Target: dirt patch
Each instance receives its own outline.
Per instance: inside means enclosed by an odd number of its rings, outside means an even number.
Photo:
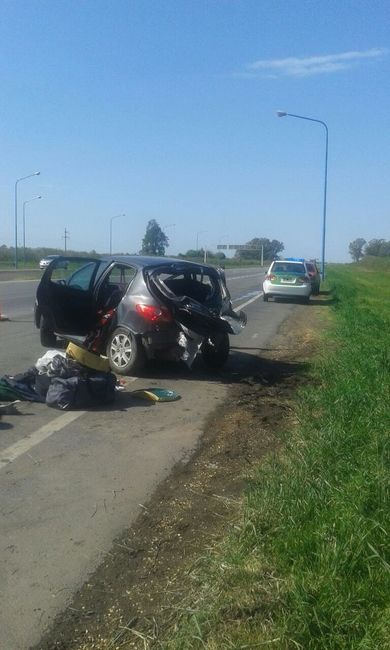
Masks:
[[[187,593],[189,584],[188,569],[215,543],[222,538],[238,513],[246,472],[268,454],[276,452],[280,444],[280,432],[295,425],[294,400],[298,388],[308,381],[308,361],[314,353],[325,310],[313,306],[309,309],[297,309],[289,318],[273,341],[273,349],[258,357],[250,377],[237,375],[230,383],[228,401],[210,416],[199,448],[188,464],[178,464],[168,479],[162,483],[131,529],[114,541],[112,549],[101,565],[77,594],[65,613],[57,618],[51,632],[36,646],[36,650],[104,650],[120,648],[149,648],[170,623],[171,614]]]

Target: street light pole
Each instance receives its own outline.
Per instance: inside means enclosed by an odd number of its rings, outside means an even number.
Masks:
[[[15,250],[14,263],[16,269],[18,266],[18,245],[17,238],[18,234],[17,221],[18,212],[17,214],[17,187],[19,182],[34,176],[40,175],[40,171],[33,173],[21,178],[17,179],[15,183],[14,196],[14,200],[15,214],[14,218],[15,224],[14,222],[15,234]]]
[[[199,235],[202,234],[206,233],[208,231],[204,230],[201,230],[203,231],[198,231],[196,234],[196,251],[198,251],[199,239]]]
[[[112,223],[114,219],[125,216],[124,212],[123,214],[119,214],[114,216],[110,218],[110,243],[109,250],[111,256],[112,254]]]
[[[41,199],[43,197],[40,195],[38,195],[29,200],[24,201],[23,204],[23,260],[25,264],[25,247],[26,249],[25,242],[25,208],[26,204],[31,202],[37,199]]]
[[[327,181],[328,159],[328,126],[324,121],[305,116],[288,113],[284,111],[277,111],[277,117],[283,117],[288,116],[318,123],[322,125],[325,129],[326,136],[325,147],[325,157],[324,180],[323,214],[322,227],[322,242],[321,265],[321,276],[323,281],[325,277],[325,251],[326,229],[327,203]]]

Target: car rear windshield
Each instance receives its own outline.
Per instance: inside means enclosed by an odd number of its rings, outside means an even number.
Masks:
[[[201,302],[211,299],[216,290],[215,281],[208,274],[198,273],[181,273],[177,274],[160,274],[160,280],[177,296],[181,296],[185,295]]]
[[[305,274],[305,268],[304,264],[300,263],[280,262],[275,262],[272,267],[272,272],[279,273],[284,273]]]

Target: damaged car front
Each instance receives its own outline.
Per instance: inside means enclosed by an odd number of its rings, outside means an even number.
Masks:
[[[88,350],[108,356],[112,370],[120,374],[133,374],[141,369],[147,359],[184,360],[190,367],[199,353],[208,367],[221,367],[229,355],[229,334],[237,334],[246,324],[245,314],[233,311],[223,272],[209,266],[171,259],[134,256],[101,259],[59,258],[45,272],[37,291],[36,310],[36,325],[40,328],[42,344],[52,348],[57,344],[59,336],[69,340],[76,336],[82,337],[83,344]]]

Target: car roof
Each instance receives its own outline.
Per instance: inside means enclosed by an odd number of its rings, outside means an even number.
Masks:
[[[296,259],[294,260],[291,258],[287,259],[275,260],[271,263],[274,264],[280,263],[287,264],[302,264],[306,263],[304,259]]]

